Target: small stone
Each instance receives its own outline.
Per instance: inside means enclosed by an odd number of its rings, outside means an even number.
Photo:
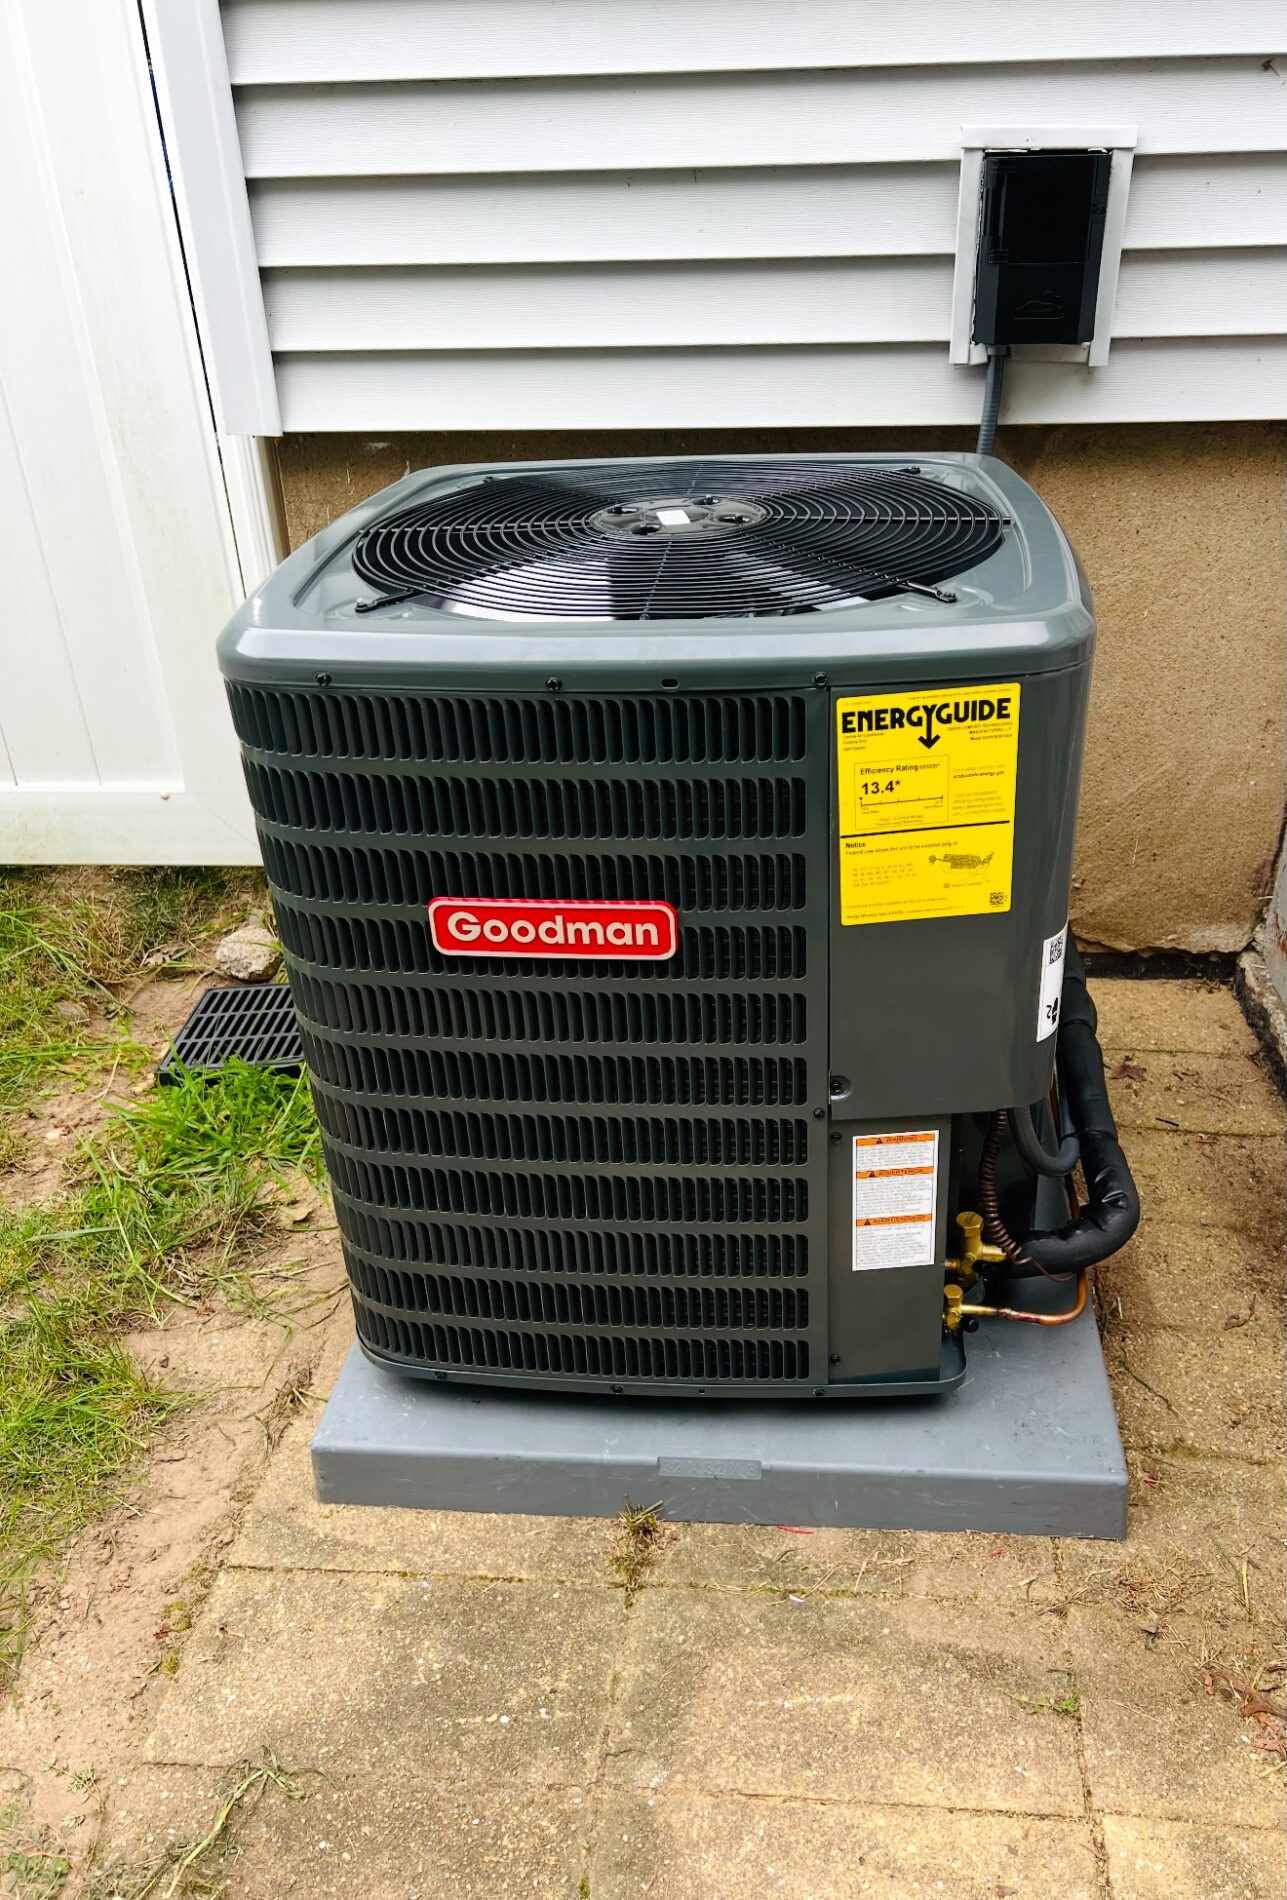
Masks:
[[[280,947],[270,931],[263,924],[246,924],[233,931],[218,944],[214,954],[215,963],[222,973],[239,981],[262,981],[270,979],[278,970],[281,960]]]

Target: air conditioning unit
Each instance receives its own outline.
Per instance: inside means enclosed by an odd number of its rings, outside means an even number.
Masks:
[[[1031,489],[991,458],[944,454],[590,462],[426,470],[375,496],[292,555],[234,619],[220,649],[329,1164],[360,1341],[371,1359],[418,1377],[623,1395],[838,1399],[945,1391],[964,1376],[964,1334],[1016,1273],[1078,1275],[1134,1226],[1134,1197],[1105,1102],[1091,1007],[1078,978],[1060,1015],[1070,869],[1094,631],[1087,586],[1063,533]],[[1043,1176],[1066,1175],[1080,1143],[1089,1201],[1053,1231],[1034,1232]]]

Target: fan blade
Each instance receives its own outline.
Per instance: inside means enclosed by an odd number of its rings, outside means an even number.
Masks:
[[[613,619],[624,620],[646,618],[660,578],[667,565],[673,543],[643,539],[611,545],[606,550],[604,568],[613,607]]]
[[[778,575],[780,584],[815,589],[825,602],[858,596],[869,597],[866,584],[877,573],[886,571],[878,560],[870,560],[865,553],[844,547],[843,526],[816,540],[794,533],[787,537],[771,523],[762,523],[745,532],[743,552],[764,570]]]
[[[674,618],[792,612],[806,606],[824,604],[837,597],[837,588],[827,581],[806,576],[760,552],[753,552],[731,538],[697,547],[672,544],[671,560],[653,590],[649,608],[651,618]]]
[[[561,563],[572,557],[578,559],[578,571],[585,572],[584,556],[592,556],[596,559],[601,556],[601,541],[582,530],[557,542],[516,546],[502,553],[486,553],[480,544],[462,545],[463,537],[453,535],[453,555],[461,572],[441,596],[444,601],[469,600],[477,597],[472,590],[484,591],[494,583],[526,574],[533,580],[551,575]]]

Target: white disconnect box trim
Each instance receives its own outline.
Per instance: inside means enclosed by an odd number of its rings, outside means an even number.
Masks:
[[[1136,126],[1049,126],[963,127],[950,345],[950,361],[961,366],[986,362],[987,348],[972,341],[974,282],[980,223],[983,156],[986,152],[1036,150],[1109,151],[1112,159],[1093,338],[1087,345],[1024,345],[1021,355],[1028,359],[1071,362],[1098,368],[1108,361],[1133,157],[1137,141]]]

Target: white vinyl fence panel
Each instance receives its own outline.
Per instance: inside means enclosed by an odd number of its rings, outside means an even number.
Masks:
[[[253,862],[257,849],[214,659],[214,638],[240,593],[235,547],[153,107],[144,45],[133,0],[11,0],[0,11],[0,218],[7,270],[0,306],[0,518],[4,524],[5,603],[0,619],[0,862]]]

